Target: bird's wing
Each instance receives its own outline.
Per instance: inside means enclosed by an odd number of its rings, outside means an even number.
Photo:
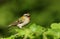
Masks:
[[[18,21],[14,21],[14,22],[9,25],[11,26],[16,26],[18,23]]]
[[[20,19],[19,21],[18,19],[18,24],[24,23],[22,22],[24,21]]]
[[[21,17],[19,20],[18,24],[19,24],[23,23],[25,19],[23,18],[25,17]]]
[[[14,22],[9,25],[11,26],[17,26],[15,25],[20,24],[24,22],[24,18],[22,17],[20,18],[16,21],[14,21]]]

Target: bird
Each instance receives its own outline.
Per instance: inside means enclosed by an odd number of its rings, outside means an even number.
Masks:
[[[30,14],[28,13],[24,13],[26,14],[22,14],[24,15],[22,16],[14,22],[9,25],[8,27],[13,26],[19,26],[17,27],[21,28],[26,25],[30,22]]]

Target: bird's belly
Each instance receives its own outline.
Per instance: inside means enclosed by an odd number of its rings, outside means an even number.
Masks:
[[[25,20],[23,23],[16,25],[20,28],[25,25],[29,23],[29,20]]]

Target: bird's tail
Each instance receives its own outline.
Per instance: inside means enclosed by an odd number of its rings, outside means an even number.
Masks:
[[[13,25],[8,25],[8,28],[12,26]]]

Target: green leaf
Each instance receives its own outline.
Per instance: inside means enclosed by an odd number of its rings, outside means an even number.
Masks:
[[[51,23],[51,28],[54,29],[60,29],[60,23],[53,23],[52,25]]]

